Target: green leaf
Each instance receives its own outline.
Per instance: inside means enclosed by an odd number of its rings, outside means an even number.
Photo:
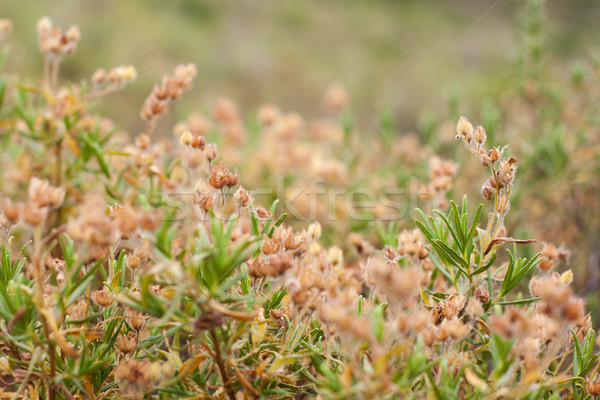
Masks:
[[[470,241],[471,240],[473,239],[476,232],[477,226],[479,222],[480,217],[483,206],[483,204],[480,204],[477,209],[470,229],[468,233],[468,237]]]
[[[273,217],[274,217],[277,205],[279,203],[279,199],[277,199],[273,201],[273,202],[270,209],[270,216],[266,221],[263,230],[263,234],[264,232],[268,232],[270,231],[270,227]]]
[[[250,212],[251,222],[251,231],[252,235],[257,236],[259,235],[259,229],[258,218],[255,212],[253,211]]]
[[[59,238],[60,241],[64,259],[66,264],[66,269],[68,270],[75,264],[74,249],[74,244],[70,237],[66,234],[62,234]]]
[[[462,250],[465,242],[465,234],[463,230],[460,213],[456,204],[454,201],[451,201],[451,210],[450,214],[453,219],[453,226],[456,231],[456,234],[460,237],[458,243]]]
[[[455,277],[447,270],[442,266],[440,264],[436,257],[432,254],[431,250],[428,250],[430,260],[431,260],[434,265],[434,266],[443,276],[447,278],[449,282],[453,282],[455,281]]]
[[[83,136],[83,139],[89,147],[92,152],[96,158],[98,162],[102,172],[106,177],[110,179],[110,171],[107,163],[105,159],[100,146],[97,142],[93,141],[88,137]]]
[[[489,261],[484,265],[480,268],[476,270],[472,273],[472,276],[475,276],[484,272],[490,268],[493,263],[496,259],[496,253],[493,253]]]
[[[506,301],[497,302],[496,304],[501,305],[516,305],[527,304],[535,302],[541,299],[540,297],[533,297],[535,298],[520,299],[516,300]]]
[[[469,266],[465,260],[453,249],[449,247],[447,243],[441,240],[437,239],[434,242],[435,245],[443,251],[444,251],[446,255],[452,259],[456,263],[454,264],[465,276],[469,276],[468,269],[469,271]]]
[[[378,306],[375,310],[373,314],[373,327],[375,336],[380,343],[383,339],[383,337],[385,318],[385,311],[389,303],[385,302]]]
[[[574,347],[575,355],[573,358],[573,374],[576,376],[580,376],[580,371],[581,367],[584,363],[584,362],[579,342],[576,334],[571,328],[571,332],[573,336]]]
[[[462,252],[463,247],[463,243],[461,239],[459,237],[454,226],[450,223],[448,219],[444,213],[438,210],[434,210],[434,214],[435,213],[442,218],[442,219],[446,224],[450,233],[454,239],[455,243],[458,245]]]
[[[78,279],[75,277],[66,284],[63,293],[62,297],[67,299],[65,303],[64,302],[64,307],[67,308],[75,302],[85,291],[89,286],[94,279],[96,272],[101,265],[101,259],[95,263],[81,279]],[[73,284],[73,279],[75,281]]]
[[[286,217],[287,217],[287,213],[283,213],[276,221],[272,228],[270,230],[268,234],[269,239],[270,238],[273,236],[275,228],[279,227],[283,222]]]

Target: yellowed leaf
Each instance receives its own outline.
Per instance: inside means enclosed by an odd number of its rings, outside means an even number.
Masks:
[[[490,389],[489,385],[476,374],[468,367],[464,369],[464,374],[467,381],[472,387],[479,390],[484,393],[489,393]]]

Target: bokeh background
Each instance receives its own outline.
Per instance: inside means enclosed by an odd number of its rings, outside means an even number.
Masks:
[[[130,131],[143,127],[142,121],[132,120],[152,84],[178,62],[195,62],[199,72],[194,88],[202,100],[190,95],[176,109],[180,116],[194,110],[204,112],[217,96],[227,96],[239,104],[243,112],[254,112],[262,102],[272,102],[287,110],[298,110],[309,116],[319,112],[321,94],[329,83],[340,82],[350,92],[360,124],[367,127],[375,121],[377,113],[387,109],[418,81],[416,85],[392,111],[400,129],[415,129],[419,113],[443,111],[449,97],[461,97],[463,113],[478,112],[484,103],[493,101],[515,76],[515,66],[519,58],[519,18],[523,1],[417,1],[395,0],[367,1],[347,0],[271,1],[131,0],[127,1],[77,0],[3,0],[0,4],[0,15],[14,20],[13,47],[30,49],[26,52],[13,52],[8,70],[19,70],[22,76],[39,77],[42,56],[32,48],[36,42],[35,24],[40,15],[47,15],[59,26],[80,25],[82,37],[78,51],[63,63],[62,74],[76,80],[88,78],[97,67],[132,64],[138,67],[139,79],[126,91],[113,94],[103,111],[114,117]],[[566,60],[588,53],[600,38],[597,22],[600,18],[600,2],[591,0],[548,1],[545,46],[550,56]]]

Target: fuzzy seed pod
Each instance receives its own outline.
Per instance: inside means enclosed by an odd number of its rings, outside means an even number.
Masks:
[[[490,297],[489,293],[486,289],[482,288],[477,288],[475,292],[475,296],[479,299],[479,301],[483,304],[487,303],[490,299]]]
[[[145,323],[145,319],[142,313],[137,311],[129,310],[126,313],[125,318],[126,320],[129,324],[134,330],[138,331],[142,329]]]
[[[459,137],[466,138],[470,135],[472,135],[474,128],[472,124],[465,117],[461,116],[457,124],[456,130]]]
[[[211,144],[206,144],[204,148],[204,154],[209,163],[213,161],[217,158],[218,158],[218,150],[216,144],[210,143]]]
[[[485,142],[486,138],[486,133],[483,127],[479,126],[475,132],[474,137],[477,143],[481,145]]]
[[[596,381],[592,381],[588,380],[586,382],[586,389],[589,394],[593,396],[600,396],[600,380]]]
[[[114,299],[112,293],[107,289],[105,288],[101,290],[97,290],[94,292],[95,298],[95,302],[99,305],[105,307],[109,306],[113,303]]]
[[[321,236],[321,230],[322,232],[321,224],[317,221],[308,226],[307,230],[307,234],[310,239],[311,240],[315,240]]]
[[[137,341],[135,332],[131,331],[124,335],[119,335],[117,339],[117,346],[120,351],[126,354],[134,351],[137,347]]]
[[[493,197],[494,190],[491,188],[487,183],[483,185],[480,192],[483,198],[487,200],[491,200]]]

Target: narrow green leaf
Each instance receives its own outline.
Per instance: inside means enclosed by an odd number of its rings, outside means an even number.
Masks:
[[[463,243],[457,234],[454,228],[447,218],[445,214],[442,212],[438,210],[434,210],[434,214],[435,213],[445,222],[447,227],[455,242],[459,247],[462,252],[463,248]]]
[[[440,248],[456,263],[455,265],[461,272],[467,276],[469,276],[468,270],[469,266],[465,260],[453,249],[448,246],[448,244],[438,239],[433,242]]]
[[[432,253],[431,250],[428,250],[429,254],[429,257],[432,262],[437,270],[445,277],[451,282],[454,282],[455,279],[453,275],[442,266],[440,264],[436,258]]]
[[[571,328],[571,332],[573,336],[574,347],[575,353],[575,357],[573,357],[573,374],[576,376],[580,376],[580,368],[583,363],[583,359],[579,342],[576,333]]]
[[[279,227],[283,222],[286,217],[287,217],[287,213],[283,213],[276,221],[272,228],[270,230],[268,234],[269,239],[270,238],[273,236],[275,228]]]
[[[472,273],[472,276],[474,276],[484,272],[490,268],[493,263],[496,259],[496,253],[494,253],[485,265],[484,265],[480,268],[476,270]]]
[[[522,299],[507,301],[503,301],[495,303],[495,304],[502,305],[516,305],[527,304],[535,302],[541,299],[539,298],[541,297],[533,297],[535,298]]]

